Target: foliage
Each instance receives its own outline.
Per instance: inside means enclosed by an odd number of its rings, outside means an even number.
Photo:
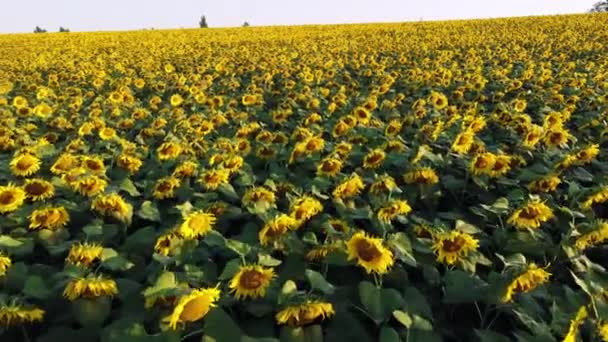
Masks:
[[[606,340],[608,210],[607,147],[608,33],[602,28],[608,14],[421,23],[233,29],[112,32],[0,36],[0,340],[5,341],[99,340],[104,341],[509,341]]]
[[[67,28],[61,27],[59,28],[59,32],[69,32],[71,31]]]
[[[48,31],[44,29],[43,29],[38,26],[37,25],[34,31],[34,33],[45,33]]]
[[[608,12],[608,1],[606,0],[602,0],[604,1],[599,1],[593,5],[592,9],[590,9],[590,12]]]
[[[203,15],[200,20],[199,23],[199,27],[202,28],[208,28],[208,26],[207,21],[205,16]]]

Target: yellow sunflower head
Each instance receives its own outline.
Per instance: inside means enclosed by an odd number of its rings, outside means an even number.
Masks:
[[[249,265],[245,266],[241,266],[238,272],[231,279],[229,286],[237,299],[245,299],[250,298],[252,299],[264,297],[267,289],[275,275],[275,274],[272,268],[266,268],[259,265]]]
[[[382,164],[386,157],[386,153],[383,150],[379,149],[375,149],[371,151],[364,157],[363,162],[363,167],[367,169],[374,169],[378,168]]]
[[[435,184],[439,182],[439,178],[436,172],[432,168],[426,167],[422,167],[409,172],[404,175],[404,181],[409,184],[415,184],[430,185]]]
[[[471,252],[477,250],[479,241],[469,234],[456,230],[442,233],[438,233],[434,235],[434,243],[432,247],[437,256],[437,261],[450,265],[454,264],[462,258],[467,256]]]
[[[30,223],[29,228],[34,230],[39,229],[44,229],[55,230],[64,227],[68,223],[70,218],[67,210],[63,207],[47,207],[49,208],[35,209],[30,216]]]
[[[153,197],[157,199],[161,199],[172,198],[175,196],[175,189],[179,187],[181,183],[181,179],[171,176],[169,177],[164,177],[158,180],[157,181],[154,187],[153,193]]]
[[[226,169],[210,169],[203,172],[198,182],[207,190],[216,190],[220,185],[228,183],[230,178],[230,171]]]
[[[29,154],[21,154],[16,156],[11,160],[10,165],[11,172],[15,175],[25,177],[30,176],[34,174],[40,170],[41,164],[41,160],[33,154]]]
[[[516,210],[508,219],[508,223],[513,225],[519,229],[536,229],[543,223],[549,220],[554,216],[552,210],[543,202],[537,199],[529,201],[524,205]]]
[[[394,263],[393,254],[390,249],[385,247],[381,238],[375,238],[369,237],[366,233],[359,231],[353,235],[347,243],[348,260],[356,260],[357,264],[365,269],[367,273],[373,273],[382,274],[387,273]]]
[[[116,283],[114,280],[98,275],[96,276],[90,276],[72,279],[66,286],[63,293],[64,297],[71,301],[74,301],[80,298],[93,298],[105,296],[106,297],[111,297],[118,294],[118,288]]]
[[[339,159],[331,157],[327,157],[320,161],[319,165],[317,167],[317,175],[321,176],[332,177],[336,176],[340,171],[342,167],[343,162]]]
[[[102,255],[103,249],[102,245],[97,243],[90,243],[86,242],[82,243],[79,242],[71,246],[71,247],[65,261],[68,263],[73,265],[89,267],[94,263],[100,260]]]
[[[266,223],[260,231],[259,230],[258,236],[260,244],[264,246],[275,240],[288,231],[297,227],[298,223],[292,216],[282,213],[281,213]]]
[[[212,214],[204,211],[195,211],[188,214],[185,218],[183,223],[179,227],[177,231],[181,236],[187,239],[195,239],[201,237],[205,235],[212,230],[214,225],[216,221],[216,217]]]
[[[7,327],[8,326],[19,326],[28,323],[41,322],[43,319],[46,312],[42,309],[31,306],[22,305],[17,303],[0,303],[0,325]]]
[[[407,201],[403,200],[393,200],[385,206],[379,209],[377,215],[379,220],[384,223],[390,223],[393,219],[399,215],[405,215],[411,212],[412,210]]]
[[[323,211],[323,206],[320,201],[313,197],[309,196],[304,196],[297,199],[292,203],[290,210],[291,210],[291,215],[295,220],[299,222],[303,222],[308,220],[319,213]]]
[[[115,193],[101,195],[95,198],[91,204],[91,208],[100,214],[105,216],[109,216],[114,218],[126,224],[130,224],[133,212],[133,208],[132,205],[125,201],[119,194]]]
[[[171,314],[164,319],[172,329],[177,329],[178,325],[189,322],[194,322],[199,320],[206,316],[211,309],[215,306],[220,296],[220,290],[217,288],[203,288],[199,289],[193,289],[191,292],[180,297]]]
[[[502,299],[503,302],[510,302],[515,294],[529,292],[548,281],[551,275],[552,274],[539,267],[536,264],[532,263],[526,266],[526,270],[522,272],[509,284],[505,293]]]
[[[10,183],[5,186],[0,186],[0,214],[2,214],[14,211],[21,207],[24,202],[26,197],[26,192],[21,188]]]
[[[9,256],[6,255],[2,252],[0,252],[0,278],[1,278],[5,275],[7,271],[10,267],[12,265],[12,261]]]
[[[352,175],[337,186],[336,187],[333,192],[333,197],[339,199],[345,199],[354,197],[360,194],[365,187],[363,181],[359,175],[354,172]]]
[[[288,306],[284,308],[275,315],[275,318],[278,324],[287,324],[291,326],[302,326],[310,324],[318,320],[323,320],[332,317],[335,313],[332,303],[315,300],[306,300],[305,302]]]

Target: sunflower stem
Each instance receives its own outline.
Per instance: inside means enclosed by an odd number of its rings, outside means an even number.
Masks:
[[[25,342],[29,342],[31,341],[28,334],[26,329],[24,325],[22,325],[20,326],[21,330],[22,334],[23,334],[24,340]]]
[[[184,341],[189,338],[193,336],[195,336],[204,332],[204,329],[197,329],[199,330],[195,330],[183,336],[180,340],[180,341]]]

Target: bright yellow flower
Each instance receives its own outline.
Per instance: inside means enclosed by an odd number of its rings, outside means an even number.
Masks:
[[[248,265],[246,266],[241,266],[238,272],[234,275],[230,281],[229,286],[235,297],[240,300],[249,298],[254,299],[264,297],[267,289],[275,275],[275,274],[272,268],[267,268],[257,265]]]
[[[437,256],[437,261],[450,265],[456,264],[462,258],[466,257],[469,253],[477,250],[479,243],[472,235],[456,230],[452,230],[448,232],[438,233],[433,235],[434,241],[432,248]]]
[[[219,300],[220,294],[220,290],[217,288],[202,288],[198,289],[194,289],[189,293],[180,297],[171,314],[163,319],[169,323],[169,327],[173,329],[177,329],[179,324],[198,321],[208,314],[211,309],[216,306],[216,302]]]
[[[373,273],[382,274],[387,273],[394,263],[393,254],[390,249],[385,247],[381,238],[375,238],[369,237],[366,233],[359,231],[353,235],[347,243],[348,260],[356,260],[358,265],[364,268],[367,273]]]

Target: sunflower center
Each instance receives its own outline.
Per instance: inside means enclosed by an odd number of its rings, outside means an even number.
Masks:
[[[460,251],[465,244],[466,241],[461,237],[455,237],[454,239],[450,239],[443,241],[442,246],[443,251],[447,252],[452,253]]]
[[[5,192],[0,193],[0,204],[7,205],[11,204],[15,199],[15,198],[14,194],[9,191],[5,191]]]
[[[540,211],[536,208],[530,207],[526,207],[528,208],[523,208],[519,215],[520,218],[528,219],[531,220],[536,218],[540,213]]]
[[[97,161],[91,160],[87,160],[85,163],[86,167],[91,170],[96,171],[100,170],[101,169],[101,165]]]
[[[496,161],[492,169],[494,171],[498,171],[503,169],[506,165],[506,164],[501,161]]]
[[[244,271],[240,278],[239,282],[241,286],[247,289],[253,290],[259,288],[263,283],[264,277],[262,273],[255,270],[248,270]]]
[[[378,153],[373,153],[368,159],[368,163],[373,164],[379,162],[382,157],[382,155]]]
[[[556,133],[551,134],[550,138],[550,142],[553,144],[558,144],[562,139],[562,134],[560,132],[556,132]]]
[[[479,158],[478,158],[475,164],[475,167],[479,169],[482,169],[487,167],[489,163],[488,162],[486,158],[481,157]]]
[[[43,194],[46,192],[46,188],[43,184],[36,182],[28,184],[24,186],[24,188],[27,193],[31,195],[36,196]]]
[[[375,245],[371,243],[366,240],[359,240],[356,245],[357,255],[362,259],[367,262],[373,261],[381,256],[381,252]]]
[[[171,190],[172,188],[170,182],[164,181],[160,183],[157,189],[160,192],[167,192]]]
[[[331,161],[327,161],[325,162],[324,162],[321,169],[325,172],[332,172],[336,167],[337,166],[335,162]]]
[[[18,169],[22,170],[26,170],[32,166],[34,164],[32,159],[28,157],[23,157],[25,158],[21,158],[16,165]]]

